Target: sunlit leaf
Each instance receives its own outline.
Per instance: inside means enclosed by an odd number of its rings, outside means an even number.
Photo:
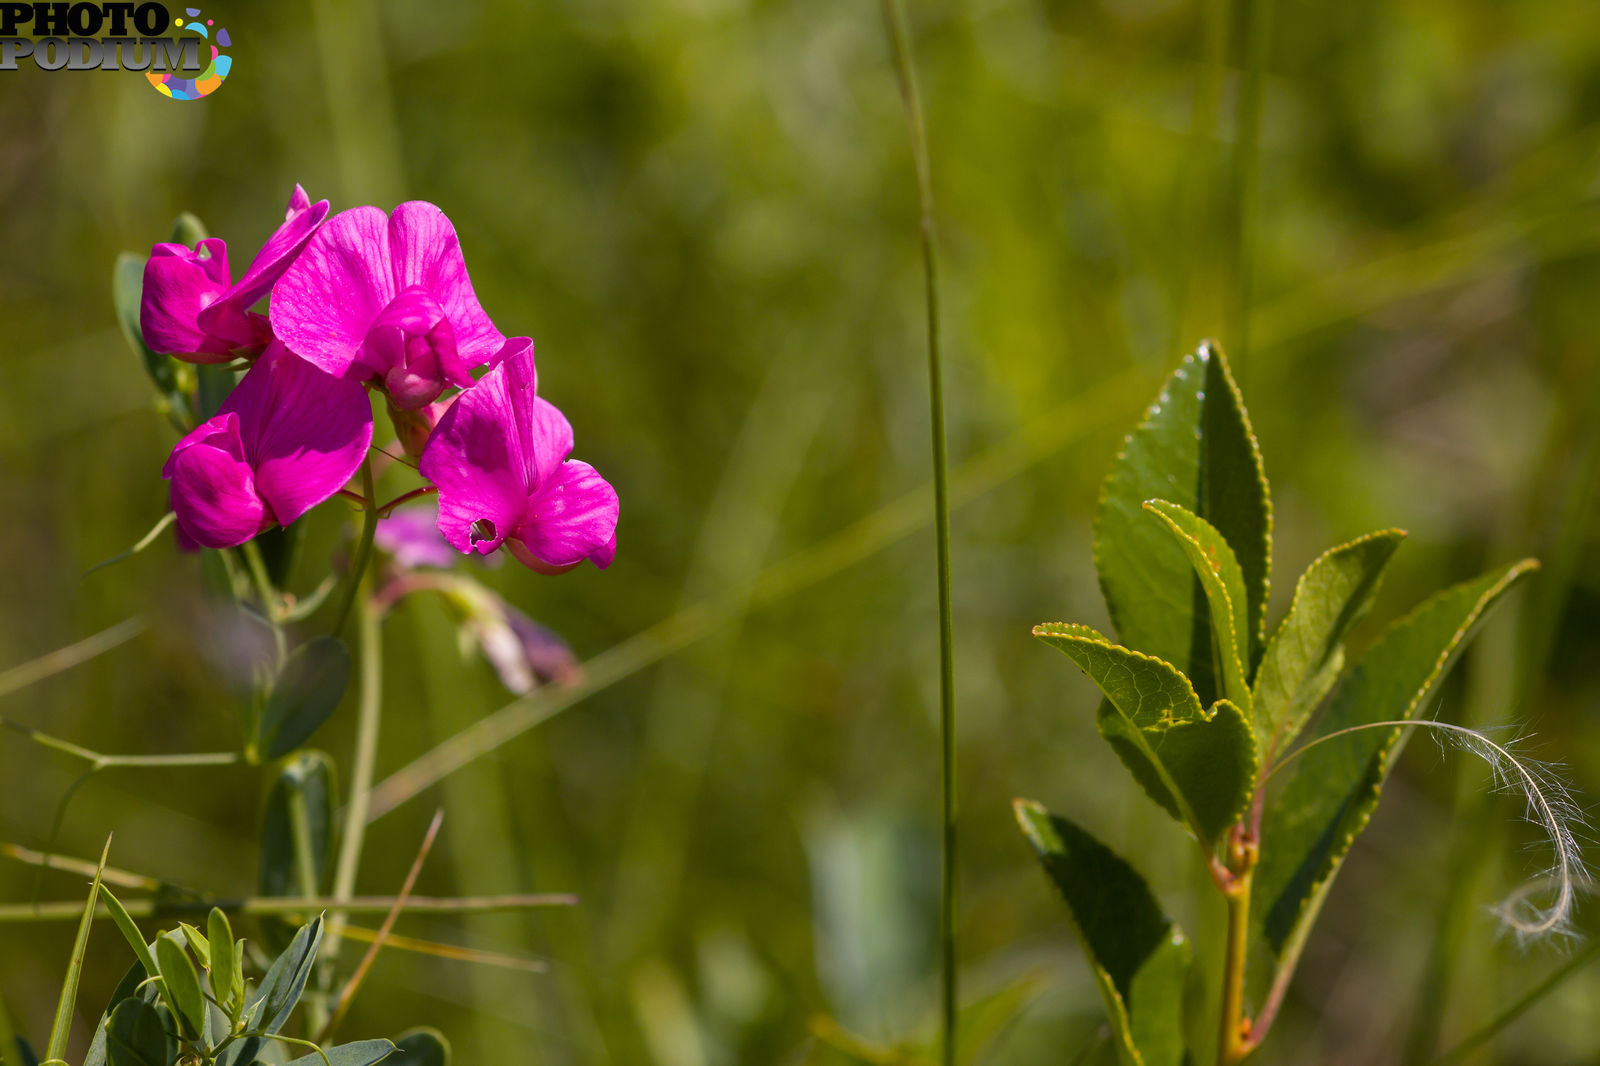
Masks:
[[[210,947],[211,981],[213,993],[220,1002],[226,1005],[234,1003],[242,993],[242,974],[239,969],[240,961],[235,955],[236,947],[229,922],[222,910],[213,907],[208,916],[208,940]]]
[[[1139,873],[1080,827],[1033,802],[1019,799],[1014,805],[1019,824],[1066,903],[1114,1029],[1121,1061],[1130,1066],[1178,1066],[1185,1062],[1183,991],[1194,953],[1182,931],[1164,913]]]
[[[49,1060],[60,1060],[64,1057],[81,976],[84,957],[102,886],[102,881],[111,843],[108,837],[98,864],[87,901],[79,924],[62,989],[57,1005],[46,1054]]]
[[[285,1066],[365,1066],[372,1066],[380,1062],[391,1062],[396,1045],[385,1039],[365,1040],[323,1049],[323,1054],[313,1053],[292,1060]]]
[[[1293,775],[1267,814],[1255,882],[1262,932],[1274,956],[1296,957],[1327,891],[1353,841],[1367,825],[1405,731],[1398,728],[1361,730],[1320,743],[1296,760]],[[1441,591],[1389,627],[1363,658],[1334,696],[1318,732],[1323,737],[1360,724],[1413,719],[1489,610],[1537,564],[1529,560]]]
[[[1146,500],[1167,500],[1210,522],[1230,545],[1239,564],[1245,589],[1249,667],[1258,656],[1270,567],[1271,503],[1259,451],[1238,391],[1221,351],[1205,344],[1174,370],[1143,422],[1129,436],[1102,490],[1095,523],[1094,554],[1100,582],[1121,644],[1161,658],[1187,674],[1204,705],[1221,695],[1215,675],[1207,600],[1182,545],[1142,510]]]
[[[190,957],[173,933],[164,933],[156,939],[155,955],[162,977],[184,1028],[185,1035],[192,1039],[197,1037],[205,1030],[207,1009],[198,974]]]
[[[1175,817],[1186,823],[1208,850],[1245,809],[1260,766],[1252,729],[1238,708],[1225,699],[1204,710],[1188,680],[1169,663],[1112,643],[1089,627],[1063,624],[1036,625],[1033,633],[1071,658],[1101,689],[1106,697],[1096,721],[1099,729],[1151,797]]]
[[[1386,566],[1405,535],[1403,531],[1387,530],[1372,533],[1332,549],[1315,559],[1298,581],[1290,608],[1269,641],[1255,679],[1256,720],[1259,742],[1268,750],[1284,751],[1334,684],[1345,660],[1342,645],[1353,626],[1369,610]]]
[[[279,1032],[300,999],[312,970],[323,933],[324,919],[320,915],[299,930],[289,947],[275,960],[252,997],[255,1027],[264,1033],[272,1034]]]

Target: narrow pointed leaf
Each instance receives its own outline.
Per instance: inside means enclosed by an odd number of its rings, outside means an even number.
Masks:
[[[162,979],[175,1006],[177,1016],[181,1020],[186,1035],[193,1039],[203,1032],[206,1022],[206,1005],[198,974],[192,961],[175,934],[165,933],[156,939],[155,956],[161,971]]]
[[[259,1004],[256,1028],[269,1035],[277,1033],[288,1019],[303,992],[312,969],[323,932],[323,918],[319,916],[301,928],[290,945],[272,964],[253,998],[253,1004]]]
[[[403,1033],[396,1041],[396,1052],[385,1061],[387,1066],[449,1066],[451,1059],[451,1046],[442,1033],[433,1028],[416,1028]]]
[[[285,1066],[371,1066],[382,1061],[390,1061],[397,1045],[386,1039],[373,1039],[323,1049],[327,1059],[315,1052],[292,1060]]]
[[[1388,563],[1406,534],[1394,529],[1372,533],[1325,552],[1309,566],[1297,584],[1290,608],[1268,643],[1255,680],[1256,720],[1259,740],[1268,751],[1284,751],[1334,684],[1344,662],[1342,646],[1352,627],[1370,608]]]
[[[177,1048],[164,1028],[162,1019],[157,1009],[140,998],[126,998],[116,1006],[109,1019],[106,1030],[106,1060],[109,1066],[168,1066],[176,1056]]]
[[[1118,1046],[1120,1060],[1127,1066],[1180,1066],[1185,1060],[1183,1024],[1183,989],[1194,953],[1184,934],[1163,912],[1142,877],[1126,862],[1078,826],[1031,801],[1016,800],[1014,806],[1018,823],[1065,902],[1102,996]]]
[[[46,1053],[47,1059],[58,1060],[64,1057],[80,980],[84,956],[102,885],[102,879],[112,840],[108,837],[98,864],[84,912],[80,922],[62,991],[59,998]]]
[[[160,971],[150,947],[138,929],[136,924],[120,901],[110,889],[102,887],[105,904],[116,925],[148,976],[158,976]]]
[[[1358,731],[1317,745],[1296,760],[1294,773],[1266,817],[1255,886],[1265,940],[1272,953],[1293,963],[1327,890],[1355,839],[1366,826],[1378,801],[1381,787],[1403,737],[1404,727]],[[1363,658],[1333,698],[1318,734],[1324,736],[1361,724],[1414,718],[1482,620],[1511,587],[1538,566],[1530,559],[1436,593],[1407,616],[1391,625]]]
[[[347,689],[351,668],[351,657],[343,642],[335,637],[316,637],[290,654],[261,715],[257,745],[267,758],[274,759],[290,753],[305,743],[336,709]]]
[[[1100,731],[1148,793],[1171,814],[1186,823],[1209,852],[1222,832],[1241,815],[1253,788],[1259,764],[1253,731],[1238,707],[1223,699],[1205,712],[1187,678],[1165,661],[1112,643],[1089,627],[1060,624],[1035,626],[1034,634],[1067,655],[1100,687],[1106,698],[1097,718]]]
[[[1270,566],[1271,503],[1259,450],[1238,390],[1221,352],[1207,343],[1189,357],[1170,376],[1142,424],[1130,434],[1102,490],[1095,523],[1094,554],[1101,585],[1121,644],[1173,663],[1190,678],[1203,704],[1220,694],[1213,668],[1208,603],[1182,546],[1141,510],[1146,500],[1161,499],[1173,502],[1213,524],[1231,547],[1240,566],[1244,585],[1249,646],[1243,653],[1251,665],[1259,653]]]
[[[179,927],[183,936],[198,960],[201,969],[209,969],[211,965],[211,956],[209,943],[205,935],[192,925],[180,922]]]
[[[1144,505],[1173,535],[1185,552],[1206,596],[1218,658],[1221,664],[1222,693],[1249,718],[1251,714],[1251,693],[1248,680],[1251,634],[1243,575],[1236,557],[1224,538],[1210,523],[1177,504],[1164,500],[1151,500]]]

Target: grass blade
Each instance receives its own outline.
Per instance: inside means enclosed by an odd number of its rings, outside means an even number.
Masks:
[[[112,838],[108,836],[83,914],[80,921],[67,973],[58,1003],[46,1052],[49,1063],[62,1062],[65,1054],[86,948],[102,885],[102,873],[109,854]]]

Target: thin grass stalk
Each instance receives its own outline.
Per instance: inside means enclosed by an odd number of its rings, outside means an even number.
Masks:
[[[883,0],[882,7],[892,46],[894,65],[906,114],[919,196],[921,245],[925,286],[937,576],[939,603],[940,675],[940,767],[942,840],[940,927],[942,1061],[948,1066],[955,1062],[958,1015],[957,931],[958,846],[956,779],[953,613],[951,583],[948,464],[939,337],[938,260],[931,167],[923,111],[912,57],[904,10],[900,0]]]
[[[47,1064],[63,1063],[89,936],[98,904],[102,881],[101,873],[108,858],[112,838],[108,835],[86,905],[83,909],[62,991],[59,998],[46,1051]]]
[[[1518,999],[1512,1005],[1432,1062],[1431,1066],[1451,1066],[1464,1060],[1491,1040],[1564,982],[1600,957],[1600,941],[1588,945]]]
[[[126,642],[143,631],[145,625],[142,619],[132,616],[80,641],[0,672],[0,698],[88,661]]]
[[[345,899],[323,896],[315,897],[248,897],[240,899],[198,899],[192,900],[140,899],[123,902],[129,916],[138,920],[208,914],[212,906],[234,915],[292,917],[311,916],[324,911],[334,914],[386,914],[395,903],[395,896],[356,896]],[[541,893],[459,897],[411,897],[407,902],[408,912],[463,914],[522,911],[536,908],[577,906],[578,897],[568,893]],[[71,920],[81,916],[84,906],[73,899],[32,904],[0,904],[0,924],[25,924]],[[95,920],[111,917],[110,910],[101,905],[94,913]]]
[[[358,609],[359,687],[356,746],[352,768],[350,791],[343,822],[343,835],[334,873],[332,893],[335,900],[352,899],[363,850],[374,777],[382,707],[382,645],[379,615],[370,602],[371,583],[366,573],[359,576],[360,602]],[[328,923],[325,951],[330,958],[336,955],[344,923],[344,916],[336,911]],[[375,524],[373,511],[368,511],[368,530]]]

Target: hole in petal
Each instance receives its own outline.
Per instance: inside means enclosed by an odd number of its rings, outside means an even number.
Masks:
[[[495,525],[491,519],[481,518],[471,524],[469,536],[469,542],[474,546],[481,542],[493,540],[496,535]]]

